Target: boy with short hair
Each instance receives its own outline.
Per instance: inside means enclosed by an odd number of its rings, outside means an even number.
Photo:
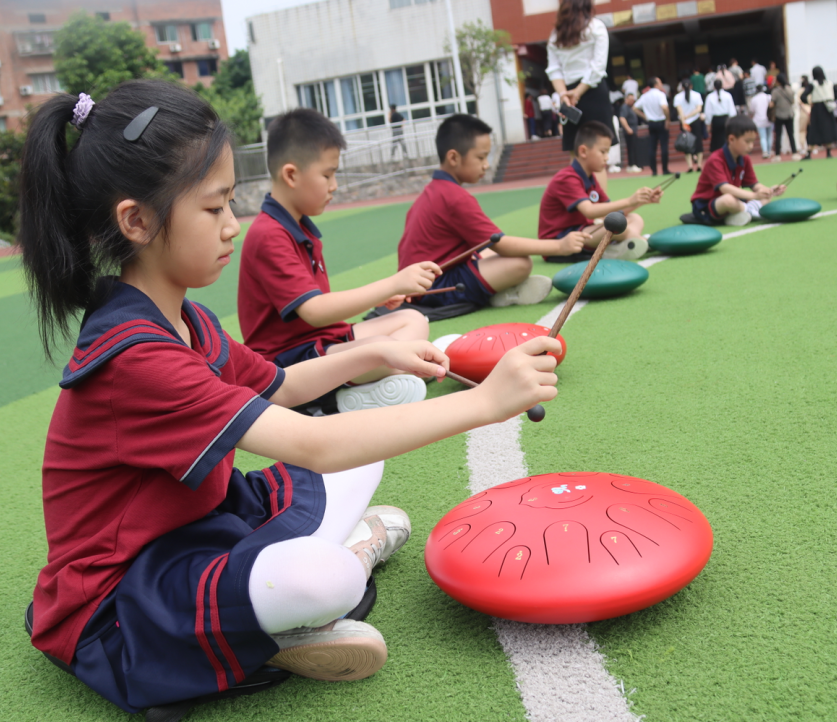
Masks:
[[[429,329],[426,317],[416,310],[399,310],[385,316],[352,325],[344,320],[382,303],[394,309],[410,294],[427,290],[441,271],[436,264],[427,260],[407,266],[392,276],[352,290],[331,293],[318,230],[309,217],[322,214],[337,187],[336,176],[340,153],[346,146],[343,136],[332,122],[313,109],[299,108],[273,119],[268,129],[267,149],[272,185],[259,214],[248,231],[243,245],[238,292],[238,313],[245,344],[270,361],[282,367],[370,342],[427,340]],[[382,367],[353,380],[356,385],[336,391],[339,411],[423,400],[427,389],[423,380]]]
[[[576,157],[570,165],[557,173],[547,186],[541,201],[538,235],[542,238],[562,238],[575,232],[586,231],[587,235],[582,251],[573,260],[588,260],[606,231],[601,223],[591,230],[597,219],[603,219],[609,212],[620,211],[626,215],[628,223],[625,232],[614,237],[604,254],[604,258],[631,260],[639,259],[648,249],[647,241],[641,236],[645,221],[634,211],[642,205],[659,202],[663,194],[662,190],[642,187],[628,198],[611,202],[594,175],[605,169],[613,135],[607,126],[597,121],[590,121],[580,126],[576,134],[574,149]],[[567,258],[546,255],[545,260],[552,262],[567,262]]]
[[[761,206],[784,193],[786,186],[780,185],[769,188],[758,182],[749,155],[758,136],[757,128],[753,120],[745,116],[738,115],[730,118],[725,127],[727,142],[722,148],[712,153],[705,163],[695,191],[691,198],[693,222],[709,225],[724,224],[734,226],[746,225],[755,217],[759,217],[759,210]]]
[[[502,232],[484,213],[475,197],[466,191],[461,184],[478,182],[489,167],[487,160],[491,147],[491,127],[476,117],[467,115],[452,115],[440,125],[435,139],[441,166],[408,212],[404,232],[398,248],[399,268],[405,269],[422,260],[428,259],[441,264]],[[563,256],[577,252],[588,237],[583,233],[572,233],[559,240],[546,241],[505,235],[488,250],[482,251],[446,270],[434,283],[434,287],[450,287],[462,283],[466,290],[420,297],[412,302],[431,307],[468,303],[480,306],[491,305],[497,307],[540,303],[552,289],[551,280],[544,276],[530,276],[532,265],[531,255],[546,253]]]

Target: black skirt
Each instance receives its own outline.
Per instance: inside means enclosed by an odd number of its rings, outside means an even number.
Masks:
[[[729,117],[728,115],[724,115],[720,116],[713,116],[711,126],[711,132],[710,153],[723,147],[727,140],[725,131],[726,123]]]
[[[831,111],[829,111],[824,102],[812,102],[811,112],[809,125],[807,131],[807,141],[809,145],[826,145],[837,142],[837,121]]]
[[[577,107],[583,114],[580,123],[583,124],[589,121],[594,120],[604,123],[613,133],[613,107],[610,101],[609,90],[605,79],[603,77],[596,88],[589,88],[578,102]],[[573,151],[575,137],[578,126],[568,122],[563,128],[563,151]],[[567,86],[567,90],[572,90],[579,85],[579,81]],[[613,139],[613,144],[618,144],[618,136]]]
[[[691,122],[689,125],[691,129],[690,131],[695,137],[695,142],[691,153],[696,155],[703,152],[704,128],[704,121],[698,118]]]

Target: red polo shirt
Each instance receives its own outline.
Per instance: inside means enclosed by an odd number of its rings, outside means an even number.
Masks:
[[[431,180],[409,210],[407,214],[404,233],[398,247],[398,266],[400,270],[412,264],[430,260],[440,264],[489,239],[491,235],[501,231],[484,213],[475,197],[466,190],[447,172],[436,169]]]
[[[319,341],[323,347],[345,340],[351,333],[351,325],[342,321],[322,327],[313,327],[297,315],[298,307],[315,296],[331,292],[322,250],[321,234],[308,217],[303,216],[300,224],[276,201],[268,194],[257,217],[246,234],[241,256],[238,295],[238,315],[245,344],[266,359],[273,361],[278,354],[310,341]]]
[[[692,201],[699,200],[710,201],[722,195],[720,187],[727,183],[739,188],[745,187],[752,188],[758,181],[749,156],[745,155],[740,156],[736,162],[733,158],[726,143],[722,148],[713,152],[705,162],[696,189],[691,198]]]
[[[560,238],[568,232],[593,224],[593,220],[587,217],[577,209],[578,204],[586,200],[593,202],[608,202],[609,198],[599,184],[595,176],[588,176],[576,159],[571,165],[556,173],[548,185],[542,198],[540,209],[538,237],[542,239]]]

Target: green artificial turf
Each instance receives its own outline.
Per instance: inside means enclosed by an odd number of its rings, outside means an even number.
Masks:
[[[837,508],[834,491],[837,342],[832,311],[837,295],[832,276],[837,215],[726,240],[706,254],[667,260],[650,268],[650,281],[626,298],[592,302],[563,329],[569,355],[558,371],[560,392],[541,424],[524,424],[522,441],[531,473],[586,469],[632,474],[665,484],[686,495],[705,512],[715,531],[715,549],[706,569],[687,589],[649,610],[588,627],[606,655],[610,671],[634,692],[635,712],[661,722],[700,720],[824,720],[833,718],[837,700],[834,548]],[[468,495],[464,437],[460,436],[389,461],[377,501],[406,507],[414,522],[414,539],[378,574],[379,600],[369,619],[387,638],[391,657],[381,673],[361,682],[330,685],[297,678],[268,693],[196,708],[189,720],[254,720],[277,718],[320,722],[526,719],[510,669],[485,616],[463,608],[440,592],[423,571],[423,544],[431,528],[445,512]],[[28,643],[21,618],[46,553],[39,490],[42,449],[60,371],[43,363],[32,315],[21,285],[18,258],[0,264],[0,375],[0,447],[6,464],[1,483],[7,512],[0,536],[7,553],[0,598],[0,718],[12,720],[117,720],[130,718],[54,667]],[[330,212],[319,220],[334,289],[353,287],[393,272],[407,203]],[[479,194],[480,203],[507,234],[534,235],[541,188]],[[505,321],[536,321],[564,297],[556,292],[536,307],[492,309],[431,325],[432,337]],[[828,210],[837,209],[837,160],[811,162],[787,195],[815,198]],[[675,183],[660,206],[642,208],[647,233],[676,224],[697,181],[694,174]],[[237,265],[231,265],[216,285],[189,295],[214,309],[234,337]],[[779,164],[756,168],[761,181],[775,184],[797,168]],[[649,181],[634,177],[610,181],[610,196],[620,197]],[[458,391],[459,385],[449,381],[429,386],[430,395]],[[240,453],[236,463],[244,469],[262,466],[262,460]],[[564,266],[536,261],[536,272],[551,275]]]

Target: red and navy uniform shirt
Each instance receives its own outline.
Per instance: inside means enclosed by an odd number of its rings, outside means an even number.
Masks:
[[[272,361],[283,352],[309,342],[317,342],[318,354],[324,354],[326,346],[352,338],[351,326],[343,321],[315,328],[297,315],[297,308],[313,297],[331,292],[322,250],[321,233],[306,215],[297,223],[287,210],[268,194],[257,217],[248,231],[243,245],[239,276],[238,315],[245,344],[266,359]]]
[[[466,190],[446,171],[436,170],[428,184],[407,213],[404,233],[398,247],[398,266],[400,270],[410,265],[424,261],[431,261],[441,264],[477,245],[488,240],[492,235],[501,231],[484,213],[475,197]]]
[[[607,195],[598,183],[595,174],[588,176],[577,160],[573,160],[572,164],[556,173],[548,185],[541,200],[540,208],[538,238],[545,239],[553,239],[563,237],[567,232],[581,229],[595,222],[576,209],[581,202],[588,200],[594,203],[610,201]]]
[[[751,188],[758,183],[750,158],[746,155],[739,156],[738,161],[734,160],[727,144],[725,144],[722,148],[713,152],[705,162],[695,191],[691,198],[693,202],[697,200],[709,202],[721,196],[720,187],[725,184],[730,184],[739,188],[745,187]]]
[[[166,533],[202,518],[224,502],[233,465],[235,444],[270,404],[268,400],[284,381],[284,371],[228,337],[211,311],[184,299],[181,314],[189,328],[193,347],[187,346],[151,300],[138,289],[110,278],[101,280],[97,290],[97,303],[85,316],[75,350],[60,383],[62,389],[48,430],[43,469],[43,498],[49,561],[40,573],[34,593],[34,646],[70,664],[82,631],[104,597],[117,585],[143,547]]]

